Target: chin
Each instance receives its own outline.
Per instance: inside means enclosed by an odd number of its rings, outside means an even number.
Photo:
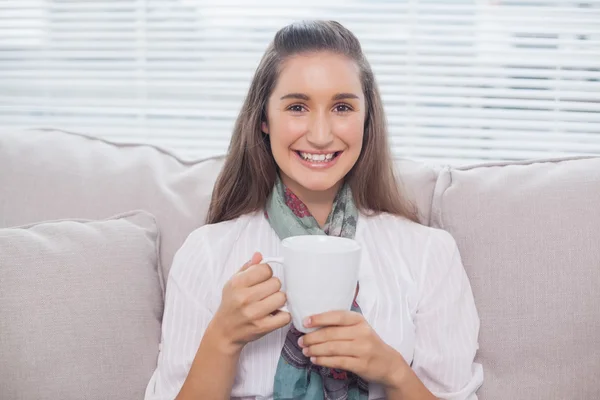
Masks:
[[[322,179],[324,178],[315,177],[315,179],[299,179],[295,181],[303,188],[308,191],[315,192],[324,192],[329,190],[333,188],[339,182],[341,178],[339,179],[334,178],[330,178]]]

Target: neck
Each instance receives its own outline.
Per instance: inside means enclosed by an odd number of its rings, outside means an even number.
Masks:
[[[295,182],[291,181],[282,175],[282,181],[306,206],[321,228],[324,226],[331,211],[333,206],[333,202],[343,182],[338,182],[332,187],[324,191],[312,191],[302,187]]]

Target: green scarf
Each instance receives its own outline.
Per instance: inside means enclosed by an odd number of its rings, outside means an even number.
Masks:
[[[293,327],[288,331],[276,372],[274,388],[274,400],[330,400],[364,400],[368,399],[368,383],[353,373],[318,366],[311,363],[309,358],[303,355],[302,350],[298,345],[298,340],[303,334]],[[321,228],[304,203],[290,190],[286,188],[278,176],[273,192],[267,202],[265,214],[270,224],[281,240],[291,236],[304,235],[327,235],[354,238],[358,219],[358,211],[354,203],[350,187],[345,183],[334,199],[332,210],[323,228]],[[355,300],[352,306],[353,311],[362,312]]]

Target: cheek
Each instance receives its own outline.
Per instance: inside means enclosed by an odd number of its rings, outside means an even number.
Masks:
[[[273,121],[271,126],[272,130],[273,140],[278,144],[284,146],[289,146],[298,140],[306,132],[307,126],[307,119],[300,117],[285,117],[279,118]]]
[[[353,150],[360,151],[360,147],[362,144],[364,129],[363,131],[364,121],[360,118],[345,118],[337,122],[335,128],[336,135],[348,146],[353,148]]]

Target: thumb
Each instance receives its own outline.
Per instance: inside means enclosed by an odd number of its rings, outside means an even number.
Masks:
[[[244,271],[250,267],[250,266],[258,264],[263,258],[261,253],[259,252],[255,252],[252,257],[251,260],[245,263],[240,270],[240,272]]]

